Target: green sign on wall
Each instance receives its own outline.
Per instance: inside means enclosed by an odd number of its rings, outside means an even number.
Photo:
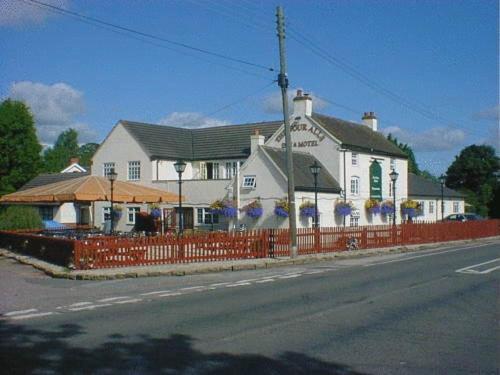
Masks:
[[[382,170],[381,166],[377,160],[374,160],[370,167],[370,198],[373,199],[382,200],[382,180],[381,173],[382,175]]]

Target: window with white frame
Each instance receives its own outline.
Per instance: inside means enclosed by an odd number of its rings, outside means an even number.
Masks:
[[[396,166],[396,163],[395,158],[391,158],[390,161],[390,168],[391,170],[395,170]]]
[[[356,217],[350,216],[350,224],[349,222],[350,227],[358,227],[359,225],[359,217]]]
[[[419,203],[420,209],[422,215],[425,215],[425,203],[426,202],[422,201],[417,202]]]
[[[458,213],[459,211],[459,203],[458,201],[454,201],[453,204],[453,213]]]
[[[352,166],[357,166],[358,164],[358,153],[354,153],[354,151],[351,155],[351,158]]]
[[[200,162],[200,179],[207,179],[207,167],[205,162]]]
[[[128,207],[127,210],[127,224],[135,224],[135,220],[136,216],[140,211],[140,207]]]
[[[105,162],[107,163],[103,163],[103,176],[106,177],[113,171],[115,170],[115,163],[113,162]]]
[[[219,167],[219,163],[216,162],[212,163],[208,163],[212,165],[212,179],[218,179],[220,178]]]
[[[219,215],[217,214],[213,214],[209,208],[198,208],[197,211],[197,223],[200,224],[215,224],[219,223]]]
[[[228,179],[232,178],[232,177],[236,176],[237,172],[237,166],[238,162],[226,162],[225,177]]]
[[[245,188],[255,188],[256,186],[256,176],[252,175],[245,175],[243,179],[243,182],[242,187]]]
[[[111,212],[111,208],[108,206],[102,208],[102,223],[105,223],[107,218],[109,219]]]
[[[356,176],[352,176],[351,178],[350,185],[350,191],[352,195],[359,195],[360,179],[360,178]]]
[[[135,181],[140,180],[141,176],[140,172],[141,166],[140,161],[129,161],[128,164],[128,180],[130,180]]]
[[[434,212],[435,207],[434,202],[435,201],[429,201],[428,210],[429,214],[433,214]]]

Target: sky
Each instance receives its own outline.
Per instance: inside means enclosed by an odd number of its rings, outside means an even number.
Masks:
[[[188,127],[216,126],[282,119],[280,91],[275,81],[279,67],[278,41],[276,35],[276,5],[282,5],[285,13],[286,53],[290,96],[299,88],[313,95],[313,111],[360,123],[363,112],[374,111],[379,119],[379,130],[385,134],[391,133],[414,149],[419,167],[437,175],[444,173],[461,149],[471,144],[489,144],[499,149],[499,1],[479,0],[370,0],[286,1],[275,3],[269,0],[166,0],[162,1],[116,0],[37,0],[51,5],[143,34],[134,33],[48,9],[29,0],[0,0],[0,99],[12,98],[25,101],[33,111],[40,141],[45,145],[52,144],[60,132],[71,127],[78,130],[81,143],[102,141],[119,119]]]

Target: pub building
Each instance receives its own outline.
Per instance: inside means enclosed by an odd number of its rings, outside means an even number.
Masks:
[[[193,129],[120,120],[112,129],[93,157],[91,175],[106,176],[113,168],[120,179],[175,192],[178,188],[178,174],[174,167],[175,161],[182,160],[187,164],[182,176],[184,229],[224,230],[238,228],[283,228],[288,226],[286,211],[287,181],[284,128],[282,121],[276,121]],[[365,112],[359,124],[313,112],[313,99],[299,89],[293,101],[293,111],[290,121],[294,168],[295,196],[298,228],[312,227],[315,223],[314,201],[316,190],[318,199],[318,225],[324,227],[392,224],[394,201],[397,224],[404,220],[423,221],[436,221],[452,213],[464,212],[464,197],[452,190],[445,188],[441,191],[440,185],[408,173],[407,155],[378,131],[378,122],[374,112]],[[129,202],[121,207],[124,213],[116,225],[117,230],[129,231],[133,228],[136,212],[152,210],[150,205]],[[162,205],[162,219],[167,229],[174,229],[178,223],[179,209],[173,205]],[[102,222],[110,202],[95,202],[95,211],[102,213]],[[316,187],[311,169],[312,165],[319,166]],[[418,203],[413,211],[400,208],[413,206],[409,203]],[[393,170],[397,173],[394,186],[390,176]],[[444,213],[441,212],[441,195],[444,199]]]

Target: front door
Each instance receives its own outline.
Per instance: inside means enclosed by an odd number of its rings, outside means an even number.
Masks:
[[[194,216],[193,212],[194,212],[192,207],[184,207],[182,208],[183,212],[183,220],[184,218],[183,227],[185,229],[193,229],[194,227]],[[178,215],[179,210],[178,206],[177,208],[176,206],[175,211]]]

